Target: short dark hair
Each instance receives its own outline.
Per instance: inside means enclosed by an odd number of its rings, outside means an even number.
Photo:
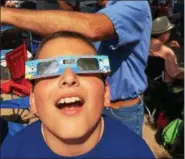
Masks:
[[[96,51],[96,49],[92,43],[88,38],[81,34],[74,32],[64,31],[60,31],[49,35],[43,39],[43,40],[40,44],[36,54],[34,58],[35,59],[39,58],[38,57],[38,55],[40,51],[47,42],[54,39],[59,38],[74,38],[82,40],[84,42]],[[32,80],[33,88],[35,84],[35,80]],[[103,79],[104,81],[104,78]]]
[[[170,30],[157,34],[152,34],[151,37],[154,38],[158,38],[163,34],[168,33],[166,32],[171,32],[171,30]]]
[[[96,51],[96,49],[92,43],[88,38],[81,34],[75,32],[63,31],[58,31],[60,32],[56,32],[54,33],[49,35],[45,38],[44,39],[40,44],[36,54],[35,59],[37,59],[38,55],[37,55],[46,43],[51,40],[58,38],[73,38],[82,40],[84,42]]]
[[[162,34],[152,34],[151,37],[154,38],[158,39],[161,35]]]

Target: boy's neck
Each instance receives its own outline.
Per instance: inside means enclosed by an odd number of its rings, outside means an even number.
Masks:
[[[88,152],[93,148],[94,148],[101,138],[103,134],[104,130],[104,120],[102,117],[99,122],[93,132],[87,137],[86,136],[87,140],[85,142],[78,144],[70,144],[70,145],[65,143],[62,139],[60,139],[55,136],[54,136],[43,124],[41,128],[43,137],[47,145],[51,150],[52,151],[56,154],[62,156],[69,157],[74,156],[78,156],[84,154]]]

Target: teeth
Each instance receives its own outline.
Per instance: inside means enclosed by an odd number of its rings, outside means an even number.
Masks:
[[[76,101],[76,97],[72,97],[71,100],[71,102],[75,102]]]
[[[68,98],[63,98],[59,100],[58,104],[71,103],[73,103],[77,101],[77,102],[82,100],[78,97],[66,97]]]
[[[61,99],[60,102],[62,104],[65,102],[64,99]]]
[[[76,97],[76,101],[80,101],[82,100],[78,97]]]
[[[65,103],[70,103],[71,102],[71,98],[65,98],[64,101],[65,99]]]

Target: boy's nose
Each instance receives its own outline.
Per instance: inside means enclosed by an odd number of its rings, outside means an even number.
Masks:
[[[73,72],[71,68],[66,68],[64,73],[60,76],[59,87],[63,88],[66,87],[75,87],[79,85],[79,83],[77,75]]]

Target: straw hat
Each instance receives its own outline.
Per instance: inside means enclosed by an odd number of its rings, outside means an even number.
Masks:
[[[170,23],[167,17],[165,16],[161,16],[163,17],[159,17],[154,20],[153,19],[152,26],[152,32],[153,36],[155,34],[160,34],[170,30],[174,28],[175,25]]]

